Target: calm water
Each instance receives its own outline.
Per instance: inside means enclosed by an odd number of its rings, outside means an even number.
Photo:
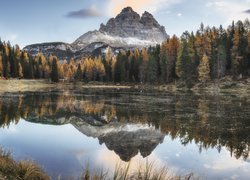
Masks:
[[[204,179],[250,179],[250,160],[249,156],[250,146],[250,97],[242,98],[228,95],[218,96],[204,95],[200,96],[187,93],[183,94],[128,92],[115,90],[90,92],[86,90],[80,92],[72,91],[12,94],[6,94],[0,97],[0,145],[6,149],[10,150],[15,159],[31,159],[40,165],[53,177],[76,178],[80,177],[85,166],[89,163],[90,169],[100,169],[113,170],[116,164],[120,162],[126,164],[129,160],[134,168],[147,160],[153,161],[157,164],[167,166],[171,172],[182,175],[192,172],[197,177]]]

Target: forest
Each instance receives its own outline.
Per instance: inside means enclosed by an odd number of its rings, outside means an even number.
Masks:
[[[170,83],[178,80],[185,83],[200,82],[204,83],[227,76],[231,76],[235,79],[240,79],[249,77],[250,73],[250,23],[247,18],[244,22],[240,21],[233,23],[225,29],[221,25],[219,28],[206,26],[201,23],[200,28],[195,32],[184,32],[180,38],[175,35],[167,39],[160,45],[153,47],[121,51],[117,54],[113,54],[110,48],[108,48],[106,54],[96,57],[87,57],[80,59],[72,59],[69,61],[64,60],[52,55],[45,57],[42,53],[38,53],[35,57],[31,56],[28,52],[21,50],[18,45],[12,46],[9,41],[8,43],[0,41],[0,76],[4,79],[14,78],[25,79],[49,79],[54,82],[58,82],[62,79],[68,81],[83,81],[85,82],[94,81],[120,83],[148,83],[152,84],[159,83],[161,84]]]

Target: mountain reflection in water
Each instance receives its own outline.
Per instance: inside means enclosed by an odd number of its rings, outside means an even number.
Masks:
[[[76,129],[87,136],[91,137],[98,138],[100,144],[104,143],[109,150],[113,150],[123,161],[128,161],[140,152],[143,157],[150,155],[157,145],[163,142],[165,135],[169,135],[173,139],[178,138],[184,146],[194,141],[201,152],[203,149],[216,148],[219,153],[223,146],[237,159],[241,157],[246,160],[248,159],[250,147],[250,98],[239,98],[227,95],[223,96],[213,96],[205,95],[201,96],[190,94],[145,93],[131,92],[96,92],[94,96],[91,92],[87,93],[81,93],[74,91],[65,91],[63,92],[24,93],[22,94],[6,94],[0,98],[0,127],[7,127],[13,122],[18,123],[21,117],[29,122],[54,125],[72,124]]]

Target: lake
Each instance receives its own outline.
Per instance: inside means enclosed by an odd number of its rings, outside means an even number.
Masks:
[[[73,90],[20,93],[6,93],[0,97],[0,145],[11,152],[15,160],[32,160],[38,164],[54,179],[59,178],[79,178],[85,167],[89,166],[90,170],[101,169],[113,171],[116,165],[130,163],[135,168],[146,161],[151,161],[158,165],[165,165],[170,172],[179,175],[185,175],[191,173],[202,179],[250,179],[250,160],[249,156],[250,146],[250,97],[239,97],[228,94],[214,96],[205,94],[197,95],[190,93],[174,93],[146,92],[123,90],[90,90],[86,89],[82,91]]]

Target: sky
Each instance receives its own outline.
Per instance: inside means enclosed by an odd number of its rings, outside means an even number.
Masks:
[[[206,25],[218,27],[220,24],[226,27],[234,20],[244,20],[250,17],[250,0],[0,0],[0,36],[2,41],[9,41],[13,44],[18,44],[22,47],[31,44],[37,43],[58,41],[62,42],[71,43],[80,36],[88,31],[99,29],[101,23],[106,24],[109,18],[114,17],[125,7],[130,6],[137,12],[141,14],[145,11],[152,13],[158,22],[166,28],[166,32],[170,35],[176,34],[178,37],[185,31],[196,31],[202,22]]]

